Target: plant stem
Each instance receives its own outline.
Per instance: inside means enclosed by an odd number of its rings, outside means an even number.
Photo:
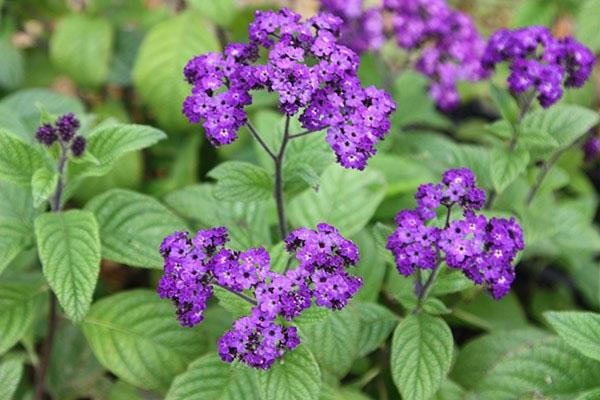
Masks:
[[[525,206],[529,206],[532,202],[536,194],[540,188],[545,178],[551,169],[561,156],[565,152],[566,148],[556,152],[548,161],[544,162],[534,184],[530,189],[527,196]]]
[[[422,287],[417,296],[417,305],[412,313],[416,313],[420,312],[432,288],[435,281],[441,270],[441,261],[438,261],[434,267],[426,282]],[[445,221],[444,230],[448,228],[450,224],[451,212],[452,206],[447,206],[447,212]],[[421,279],[419,275],[419,282],[421,282]]]
[[[257,130],[250,121],[247,121],[246,124],[250,131],[253,136],[261,146],[274,161],[277,157],[275,154],[264,141],[260,135]]]
[[[57,298],[51,289],[49,292],[50,299],[49,304],[49,311],[46,340],[44,344],[42,358],[36,373],[35,396],[35,400],[42,400],[45,392],[45,380],[47,371],[50,364],[54,338],[58,324]],[[61,142],[61,151],[58,163],[58,180],[54,195],[51,200],[51,212],[60,212],[62,208],[62,197],[65,182],[64,179],[65,168],[68,160],[67,150]]]
[[[290,118],[288,115],[285,122],[284,137],[283,135],[281,146],[278,153],[274,159],[275,167],[275,180],[274,195],[276,203],[279,229],[281,240],[285,239],[288,231],[287,226],[287,221],[285,211],[285,206],[283,188],[283,163],[286,149],[290,138],[289,133]]]
[[[305,136],[316,132],[318,132],[321,130],[307,130],[302,132],[294,134],[290,134],[288,137],[290,140]],[[325,129],[327,128],[322,128]]]
[[[250,297],[238,292],[234,291],[227,287],[219,284],[213,281],[213,284],[239,297],[254,306],[258,304],[256,300]]]

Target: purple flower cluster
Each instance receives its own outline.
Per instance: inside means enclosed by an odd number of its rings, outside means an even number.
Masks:
[[[481,210],[485,204],[485,191],[476,187],[475,176],[468,168],[446,170],[441,184],[429,184],[421,185],[416,193],[417,208],[413,210],[402,210],[396,217],[397,228],[388,239],[387,247],[394,255],[398,271],[403,275],[408,276],[414,273],[416,269],[434,269],[439,262],[445,261],[450,268],[462,270],[467,277],[477,284],[485,285],[494,298],[498,299],[507,294],[515,277],[514,267],[512,263],[518,252],[524,248],[523,234],[520,225],[513,219],[492,218],[488,220],[484,215],[477,215],[476,211]],[[436,217],[436,209],[442,206],[447,210],[447,219],[444,227],[426,226],[427,222]],[[449,220],[452,207],[459,207],[463,212],[463,219]]]
[[[600,137],[594,134],[590,134],[583,144],[584,159],[586,163],[590,163],[596,160],[596,159],[600,153]]]
[[[236,359],[256,368],[267,369],[288,350],[294,349],[300,342],[296,328],[277,323],[278,317],[291,321],[311,306],[313,298],[316,305],[333,309],[342,309],[361,286],[361,280],[348,274],[345,269],[357,263],[359,258],[357,247],[350,241],[342,237],[334,227],[321,223],[315,232],[304,227],[290,234],[286,241],[288,251],[300,261],[299,267],[281,274],[270,270],[270,256],[264,248],[254,248],[244,251],[234,251],[225,247],[228,240],[228,231],[222,227],[199,231],[193,239],[187,233],[177,232],[165,238],[160,249],[165,262],[164,273],[157,290],[161,298],[168,298],[173,302],[181,325],[191,327],[202,321],[208,300],[212,297],[214,285],[243,296],[253,303],[252,313],[235,321],[231,330],[227,331],[218,341],[218,352],[224,361],[231,362]],[[248,297],[243,293],[254,293],[254,300]]]
[[[279,94],[279,109],[288,116],[298,115],[303,127],[311,132],[328,128],[327,140],[336,154],[339,163],[348,168],[363,169],[371,156],[375,154],[375,145],[384,138],[390,128],[390,116],[396,107],[387,93],[374,87],[363,88],[357,75],[359,58],[351,49],[338,43],[342,20],[330,14],[323,13],[302,22],[299,15],[287,9],[279,11],[257,11],[255,19],[249,28],[250,44],[234,43],[227,45],[223,53],[209,53],[193,58],[185,68],[184,73],[187,80],[193,87],[191,95],[187,97],[183,105],[183,112],[191,123],[203,122],[207,138],[216,146],[231,143],[237,138],[237,132],[247,121],[246,106],[252,103],[251,90],[265,90]],[[260,48],[266,49],[266,64],[257,63]]]
[[[547,28],[539,26],[534,26],[513,30],[501,29],[493,34],[490,38],[482,60],[484,67],[491,71],[498,63],[509,62],[511,73],[508,79],[509,88],[516,94],[521,94],[530,90],[537,94],[538,101],[545,108],[549,107],[561,98],[563,91],[563,87],[581,87],[590,76],[595,62],[594,54],[582,44],[571,37],[555,38]]]
[[[57,140],[64,149],[70,149],[71,153],[76,157],[80,157],[86,149],[86,142],[85,138],[76,134],[80,126],[80,123],[73,113],[67,113],[57,118],[54,124],[45,123],[39,127],[36,133],[36,140],[40,143],[48,147],[52,146]]]
[[[421,50],[416,63],[416,69],[431,80],[430,93],[440,109],[445,110],[450,110],[456,107],[460,100],[457,88],[457,82],[462,80],[475,81],[483,79],[487,76],[485,70],[480,63],[485,47],[485,42],[477,30],[472,20],[465,14],[450,8],[444,0],[384,0],[384,7],[392,16],[393,29],[397,43],[402,48],[410,51]]]
[[[384,27],[382,10],[378,7],[370,7],[365,9],[363,6],[363,0],[321,0],[321,10],[332,14],[342,19],[343,23],[340,29],[340,43],[350,48],[359,54],[382,47],[385,41]]]

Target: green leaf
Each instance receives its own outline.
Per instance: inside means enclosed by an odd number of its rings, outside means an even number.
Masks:
[[[319,400],[370,400],[370,398],[364,394],[358,391],[351,388],[337,387],[327,386],[323,386]]]
[[[490,95],[492,99],[498,108],[503,118],[510,122],[512,124],[516,124],[519,117],[519,107],[515,99],[510,94],[507,90],[502,89],[492,83],[490,86]]]
[[[0,386],[0,399],[7,400],[11,400],[19,385],[24,368],[22,360],[15,358],[10,358],[0,362],[0,382],[2,383]]]
[[[530,158],[529,153],[527,150],[518,147],[511,151],[502,147],[497,147],[493,149],[491,156],[490,171],[494,187],[499,194],[508,186],[522,173],[526,170]]]
[[[8,89],[14,89],[20,86],[24,77],[24,58],[22,52],[13,45],[8,38],[2,38],[0,41],[0,53],[2,56],[0,59],[0,87]]]
[[[56,189],[58,178],[58,173],[54,171],[51,171],[46,168],[40,168],[34,172],[31,182],[33,201],[33,206],[37,208],[42,205],[45,201],[49,199]]]
[[[398,323],[398,317],[386,308],[375,303],[364,303],[356,302],[353,306],[355,312],[357,313],[360,323],[358,346],[359,352],[358,357],[363,357],[374,351],[385,342],[392,331]]]
[[[149,290],[133,290],[106,297],[94,304],[82,325],[83,331],[98,361],[116,376],[133,385],[152,390],[166,391],[174,377],[185,370],[189,362],[199,355],[201,348],[198,344],[201,339],[197,329],[183,329],[178,325],[173,308],[168,302],[160,299],[157,294]]]
[[[383,284],[384,277],[387,269],[383,258],[380,254],[379,244],[376,239],[371,229],[366,228],[351,238],[360,250],[360,261],[356,268],[352,270],[351,274],[361,277],[363,281],[363,285],[359,291],[354,297],[354,301],[376,302]],[[387,251],[384,246],[383,250]]]
[[[191,93],[191,87],[184,81],[183,72],[185,64],[194,56],[219,49],[218,42],[213,32],[203,19],[196,13],[192,11],[187,11],[154,26],[146,36],[140,48],[133,70],[133,76],[134,86],[144,102],[155,115],[160,125],[170,130],[188,130],[190,126],[181,113],[181,106],[186,96]]]
[[[92,17],[81,14],[72,14],[61,19],[58,23],[50,41],[50,56],[53,63],[78,83],[85,86],[96,86],[104,82],[107,76],[109,68],[109,63],[112,51],[113,34],[110,22],[105,19]]]
[[[600,0],[583,0],[577,13],[577,17],[575,25],[577,39],[579,40],[592,49],[596,54],[600,49],[600,35],[598,35],[598,25],[597,23],[600,18]]]
[[[240,250],[245,250],[250,247],[267,246],[271,243],[271,234],[269,228],[269,222],[267,218],[267,205],[263,202],[248,203],[236,202],[225,202],[215,199],[213,195],[214,186],[206,183],[201,185],[193,185],[172,193],[165,198],[165,202],[182,217],[191,220],[204,227],[221,226],[227,226],[231,238],[230,247]]]
[[[512,400],[533,393],[546,398],[571,398],[577,394],[597,387],[600,377],[600,363],[585,357],[556,337],[551,337],[526,346],[522,346],[513,349],[503,357],[496,356],[493,364],[482,379],[476,382],[476,386],[473,390],[480,398],[504,400]]]
[[[212,22],[218,25],[227,26],[232,22],[236,14],[236,4],[235,0],[222,0],[218,1],[208,0],[189,0],[190,7]]]
[[[496,301],[486,293],[480,293],[476,298],[458,302],[453,305],[452,314],[463,321],[472,326],[491,331],[498,330],[508,330],[522,328],[528,325],[527,318],[518,298],[514,293],[510,293],[500,301]]]
[[[302,342],[306,344],[313,354],[321,367],[329,372],[334,374],[338,377],[343,377],[350,369],[354,360],[358,354],[359,328],[360,322],[356,313],[348,308],[341,311],[332,313],[325,319],[317,323],[305,324],[298,324],[300,331]]]
[[[36,315],[36,311],[42,306],[43,300],[43,296],[47,290],[47,285],[40,280],[34,281],[21,282],[13,281],[4,278],[0,283],[0,331],[3,333],[0,336],[0,355],[4,353],[14,345],[28,332],[32,325]]]
[[[215,197],[219,200],[230,201],[238,201],[250,202],[258,200],[266,200],[271,198],[273,194],[273,180],[268,171],[261,167],[250,163],[238,161],[229,161],[220,164],[209,172],[208,176],[218,181],[217,182],[213,192]]]
[[[548,109],[539,109],[529,113],[525,116],[521,124],[522,131],[541,131],[546,132],[556,140],[561,148],[567,147],[580,137],[589,131],[600,119],[598,113],[580,106],[572,105],[557,105]]]
[[[255,400],[261,398],[260,389],[258,385],[259,379],[258,371],[239,363],[229,364],[224,362],[215,354],[208,354],[191,363],[186,371],[175,378],[165,400]]]
[[[350,236],[360,231],[368,222],[383,199],[386,189],[385,180],[380,173],[373,171],[352,171],[344,169],[337,165],[332,165],[323,174],[321,178],[321,189],[317,192],[309,189],[292,200],[289,206],[289,218],[294,226],[306,226],[310,227],[322,222],[328,223],[337,227],[343,235]]]
[[[22,186],[29,186],[34,172],[44,165],[43,155],[34,147],[25,143],[11,135],[6,131],[0,129],[0,179]]]
[[[251,304],[240,297],[220,287],[216,286],[213,289],[215,297],[219,300],[219,304],[233,316],[235,317],[239,317],[250,314],[252,308]]]
[[[84,336],[79,328],[65,321],[60,326],[55,336],[47,379],[48,388],[53,397],[57,399],[76,399],[84,397],[95,398],[106,373],[94,356]]]
[[[388,185],[386,196],[392,196],[401,193],[412,193],[424,182],[428,182],[437,179],[427,168],[423,168],[422,160],[412,159],[408,156],[399,156],[394,154],[382,153],[378,153],[376,157],[369,161],[369,167],[379,171],[384,175]]]
[[[436,393],[449,371],[452,358],[453,346],[453,338],[449,327],[442,319],[424,314],[407,316],[396,328],[393,339],[391,353],[391,364],[393,380],[405,400],[412,400],[429,399]]]
[[[457,384],[448,379],[446,379],[442,384],[440,388],[436,394],[433,398],[433,400],[466,400],[466,395],[465,390]]]
[[[575,400],[596,400],[600,399],[600,387],[596,389],[593,389],[578,396]]]
[[[101,176],[106,174],[111,170],[115,163],[119,158],[127,153],[149,147],[167,137],[163,132],[150,126],[129,124],[111,124],[111,125],[98,127],[90,133],[87,138],[87,143],[86,152],[94,156],[95,160],[80,164],[73,165],[69,174],[78,178],[92,176]]]
[[[585,356],[600,361],[600,314],[591,312],[575,311],[565,311],[561,312],[546,312],[544,315],[550,324],[559,335],[566,343],[582,353]]]
[[[522,147],[527,150],[549,150],[557,148],[559,145],[555,138],[545,131],[528,130],[524,131],[520,130],[517,148]]]
[[[311,352],[307,350],[305,346],[301,345],[299,347],[290,352],[286,353],[282,361],[276,362],[269,371],[262,374],[262,387],[264,400],[318,400],[321,388],[321,373],[318,365],[314,357]]]
[[[85,208],[96,216],[99,224],[103,258],[120,263],[138,267],[162,269],[163,260],[159,252],[160,245],[165,236],[169,235],[178,230],[185,230],[187,226],[183,221],[152,197],[127,190],[119,189],[114,189],[92,199]]]
[[[100,270],[100,242],[97,222],[93,214],[87,211],[73,210],[59,213],[46,213],[37,217],[35,221],[35,230],[39,254],[45,276],[50,286],[69,317],[75,321],[81,321],[85,316],[89,308]]]

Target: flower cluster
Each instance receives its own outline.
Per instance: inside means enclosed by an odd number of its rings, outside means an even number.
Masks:
[[[583,144],[584,159],[586,163],[590,163],[596,160],[596,159],[600,153],[600,137],[594,134],[590,134]]]
[[[58,141],[64,149],[70,149],[71,153],[76,157],[80,157],[86,149],[86,142],[85,138],[76,134],[80,126],[80,123],[73,113],[67,113],[57,118],[54,124],[46,123],[40,126],[36,133],[36,141],[49,147]]]
[[[539,26],[533,26],[514,30],[501,29],[493,34],[490,38],[482,60],[484,67],[491,70],[499,63],[506,62],[510,64],[511,73],[508,79],[509,88],[516,94],[521,94],[530,90],[537,95],[539,103],[546,108],[557,102],[562,97],[563,87],[581,87],[590,76],[595,62],[595,58],[592,52],[582,44],[571,37],[555,38],[547,28]]]
[[[393,29],[397,43],[401,48],[411,51],[421,50],[416,63],[416,69],[431,80],[430,93],[440,109],[447,110],[455,108],[460,101],[457,89],[457,82],[462,80],[477,81],[486,77],[486,72],[481,63],[481,57],[485,48],[485,42],[477,30],[472,20],[465,14],[450,8],[444,0],[384,0],[384,7],[392,16]]]
[[[340,42],[360,54],[367,51],[379,49],[383,45],[385,41],[383,17],[380,7],[375,7],[363,8],[363,0],[321,0],[321,10],[332,14],[342,19],[343,23],[340,29]]]
[[[161,297],[170,299],[176,307],[177,315],[181,325],[191,327],[202,321],[208,300],[212,297],[214,286],[218,286],[247,299],[253,306],[251,314],[235,321],[231,330],[227,331],[218,341],[218,352],[223,360],[229,362],[238,359],[255,368],[267,369],[288,350],[294,349],[300,342],[296,328],[292,326],[284,326],[276,321],[280,317],[290,322],[311,306],[314,298],[315,305],[336,310],[342,309],[362,285],[361,280],[348,274],[345,269],[359,262],[358,248],[350,241],[342,237],[334,227],[326,224],[319,224],[316,231],[304,228],[292,232],[286,240],[286,249],[300,261],[299,266],[282,274],[270,270],[270,256],[264,248],[254,248],[244,251],[235,251],[227,248],[228,232],[222,227],[199,231],[193,239],[183,232],[176,232],[164,239],[160,251],[164,259],[164,274],[159,283],[158,292]],[[254,298],[247,297],[244,293],[254,293]]]
[[[397,228],[388,239],[387,247],[394,255],[398,271],[405,276],[413,274],[416,269],[434,269],[440,261],[445,261],[450,268],[462,270],[467,277],[477,284],[483,284],[496,300],[507,294],[515,277],[514,267],[512,263],[518,252],[524,248],[523,234],[520,226],[513,218],[509,220],[500,218],[487,219],[484,215],[477,215],[476,211],[481,210],[485,204],[485,192],[476,187],[475,177],[471,171],[465,168],[445,171],[441,184],[429,184],[421,185],[416,193],[417,208],[413,210],[402,210],[396,217]],[[437,217],[435,210],[443,206],[447,212],[445,227],[427,226],[427,222]],[[450,221],[450,212],[454,206],[463,210],[463,218]]]
[[[193,58],[186,66],[184,72],[186,79],[193,87],[191,96],[186,97],[182,110],[191,123],[202,122],[208,139],[216,146],[231,143],[237,138],[237,132],[247,121],[246,106],[252,103],[251,90],[265,90],[279,94],[279,109],[288,116],[298,115],[303,127],[309,131],[317,131],[328,128],[327,140],[336,154],[339,163],[348,168],[363,169],[371,156],[376,152],[375,145],[384,138],[390,128],[390,115],[396,109],[388,93],[373,87],[363,88],[357,75],[359,58],[351,49],[337,42],[342,23],[341,19],[325,12],[302,22],[299,15],[287,9],[278,12],[257,10],[255,19],[249,28],[250,44],[235,43],[227,45],[223,53],[209,53]],[[267,51],[266,64],[257,63],[260,48]]]

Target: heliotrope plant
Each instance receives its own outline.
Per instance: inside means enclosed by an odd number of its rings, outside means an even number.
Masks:
[[[513,262],[518,252],[524,249],[523,231],[515,219],[494,218],[488,219],[485,215],[477,213],[485,207],[486,199],[485,191],[477,187],[474,174],[467,168],[449,170],[445,172],[441,183],[421,185],[415,195],[418,208],[399,211],[395,219],[397,228],[388,239],[387,247],[394,256],[398,272],[405,276],[409,276],[420,270],[432,270],[429,279],[424,283],[420,281],[420,273],[416,286],[417,295],[420,302],[425,298],[444,262],[450,268],[460,270],[476,284],[483,285],[495,299],[500,299],[507,294],[515,278]],[[445,210],[445,221],[442,227],[426,224],[436,219],[438,209]],[[462,218],[451,220],[452,210],[462,211]]]
[[[362,280],[347,273],[346,269],[358,263],[360,254],[355,244],[341,236],[335,227],[325,224],[319,224],[316,231],[305,228],[296,229],[285,239],[286,251],[299,262],[298,266],[281,274],[270,270],[270,255],[264,247],[254,248],[239,252],[225,247],[228,241],[228,230],[223,227],[201,230],[191,239],[187,233],[177,232],[165,238],[160,249],[165,262],[164,274],[159,283],[158,292],[161,297],[171,299],[177,310],[177,316],[182,326],[191,327],[202,321],[208,300],[213,296],[213,287],[217,286],[237,295],[252,305],[251,314],[240,318],[233,323],[233,327],[218,340],[218,351],[222,360],[228,362],[239,360],[254,368],[267,369],[288,350],[294,349],[300,342],[296,327],[288,324],[314,304],[334,310],[342,310],[362,285]]]

